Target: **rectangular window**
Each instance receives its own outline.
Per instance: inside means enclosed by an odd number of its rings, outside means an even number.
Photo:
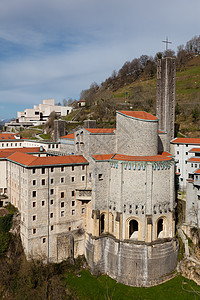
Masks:
[[[75,191],[70,192],[72,193],[72,197],[76,196],[75,195]]]
[[[46,242],[46,238],[43,238],[42,241],[44,244]]]
[[[65,216],[64,215],[64,211],[61,211],[61,217]]]
[[[85,170],[85,165],[82,165],[82,170]]]
[[[32,174],[35,174],[36,173],[36,169],[34,169],[36,168],[32,169]]]
[[[195,164],[195,168],[197,168],[197,164]]]
[[[82,181],[86,180],[85,179],[85,176],[82,176]]]
[[[45,174],[45,168],[42,168],[41,173],[44,174]]]
[[[50,203],[52,206],[53,204],[53,200],[51,198]]]
[[[85,212],[85,208],[82,208],[82,214],[86,213]]]
[[[32,193],[32,197],[36,197],[36,191],[33,191]]]
[[[52,224],[50,228],[51,230],[52,232],[54,228],[54,227]]]
[[[103,174],[98,174],[98,178],[99,180],[103,180]]]
[[[179,153],[179,151],[177,151],[177,156]]]
[[[36,215],[33,215],[33,221],[37,220],[36,219]]]
[[[51,168],[51,172],[54,172],[54,168],[52,166]]]
[[[65,196],[64,192],[61,192],[61,198],[64,198]]]
[[[54,193],[54,189],[50,189],[50,194],[53,195]]]
[[[36,202],[33,202],[33,207],[36,207]]]
[[[75,209],[72,210],[72,215],[75,215]]]
[[[45,185],[45,179],[42,179],[42,185]]]
[[[188,152],[186,152],[186,155],[188,155]]]
[[[33,180],[33,185],[36,185],[36,180]]]
[[[53,213],[50,213],[50,218],[53,218]]]
[[[72,166],[72,171],[74,171],[74,166]]]
[[[42,201],[42,206],[46,205],[45,204],[45,201],[43,199]]]
[[[62,184],[64,182],[64,178],[63,177],[60,179],[61,181]]]
[[[193,163],[192,162],[191,167],[193,167]]]
[[[61,202],[61,208],[65,207],[64,206],[64,202]]]
[[[36,229],[34,228],[33,230],[33,234],[36,234]]]
[[[75,206],[75,201],[73,200],[72,202],[72,206]]]
[[[71,181],[74,182],[75,181],[75,177],[71,177]]]
[[[54,181],[54,179],[51,179],[50,182],[52,185]]]
[[[61,172],[64,172],[64,167],[61,167]]]

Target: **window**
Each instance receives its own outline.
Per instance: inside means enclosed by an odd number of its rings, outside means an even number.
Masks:
[[[72,193],[72,197],[76,196],[75,195],[75,191],[70,192]]]
[[[72,206],[75,206],[75,201],[72,201]]]
[[[196,175],[196,179],[198,179],[198,175]]]
[[[36,173],[36,169],[34,169],[36,168],[32,169],[32,174],[35,174]]]
[[[50,202],[51,205],[53,205],[53,199],[51,199]]]
[[[70,226],[68,230],[71,231],[71,227]]]
[[[42,185],[45,185],[45,179],[42,179]]]
[[[82,165],[82,170],[85,170],[85,165]]]
[[[63,177],[60,179],[61,183],[65,182],[64,181],[64,178]]]
[[[187,143],[186,146],[187,147],[188,147]]]
[[[49,150],[50,149],[50,145],[48,145]]]
[[[177,151],[177,156],[179,153],[179,151]]]
[[[53,195],[54,193],[54,189],[50,189],[50,194]]]
[[[50,213],[50,218],[53,218],[53,213]]]
[[[43,199],[42,201],[42,206],[46,205],[45,204],[45,201]]]
[[[64,215],[64,211],[61,211],[61,217],[65,216]]]
[[[32,193],[32,197],[36,197],[36,191],[33,191]]]
[[[34,228],[33,230],[33,234],[36,234],[36,229]]]
[[[36,202],[33,202],[33,207],[36,207]]]
[[[64,192],[61,192],[61,198],[64,198],[65,196]]]
[[[193,163],[192,162],[191,167],[193,167]]]
[[[197,164],[195,164],[195,168],[197,168]]]
[[[58,144],[57,143],[56,148],[58,148]]]
[[[54,180],[55,179],[51,178],[50,183],[53,184]]]
[[[103,180],[103,174],[98,174],[98,178],[99,180]]]
[[[46,238],[43,238],[42,241],[44,244],[46,242]]]
[[[82,176],[82,181],[86,180],[85,179],[85,176]]]
[[[85,208],[82,208],[82,214],[86,213],[85,212]]]
[[[186,152],[186,155],[188,155],[188,152]]]
[[[72,166],[72,171],[74,171],[74,166]]]
[[[54,172],[54,168],[52,166],[51,168],[51,172]],[[50,145],[49,144],[49,146],[50,146]]]
[[[33,185],[36,185],[36,180],[33,180]]]
[[[72,177],[71,180],[73,183],[75,181],[75,177]]]
[[[36,215],[33,215],[33,221],[37,220],[36,219]]]
[[[72,215],[75,215],[75,209],[72,210]]]
[[[64,206],[64,202],[61,202],[61,208],[65,207]]]
[[[44,174],[45,174],[45,168],[42,168],[41,173]]]
[[[64,172],[64,167],[61,167],[61,172]]]
[[[50,228],[51,230],[52,232],[54,228],[54,227],[52,224]]]

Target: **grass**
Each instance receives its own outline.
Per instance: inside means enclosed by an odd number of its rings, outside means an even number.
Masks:
[[[40,137],[45,140],[49,140],[51,137],[51,135],[49,134],[40,134]]]
[[[180,300],[193,299],[200,299],[200,287],[196,283],[181,276],[180,275],[162,284],[153,287],[147,288],[130,287],[116,282],[116,281],[105,275],[103,275],[96,277],[91,275],[89,271],[84,270],[79,273],[79,276],[71,273],[64,279],[67,285],[67,288],[73,291],[79,299],[96,299],[94,300],[101,299],[143,299],[153,300],[157,299],[161,300],[168,299]]]

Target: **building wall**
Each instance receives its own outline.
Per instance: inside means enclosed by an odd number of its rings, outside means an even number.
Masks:
[[[117,147],[116,152],[122,154],[127,155],[138,156],[136,155],[143,156],[149,156],[158,154],[158,120],[153,121],[141,120],[126,116],[121,114],[117,111],[116,132],[116,139]]]

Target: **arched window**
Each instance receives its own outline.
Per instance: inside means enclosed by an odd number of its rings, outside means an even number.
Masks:
[[[103,213],[100,218],[100,234],[102,234],[104,232],[105,228],[105,216]]]
[[[131,220],[129,223],[129,238],[132,239],[138,239],[138,222],[135,220]]]
[[[157,238],[162,238],[163,236],[163,219],[162,218],[158,220],[157,225]]]

